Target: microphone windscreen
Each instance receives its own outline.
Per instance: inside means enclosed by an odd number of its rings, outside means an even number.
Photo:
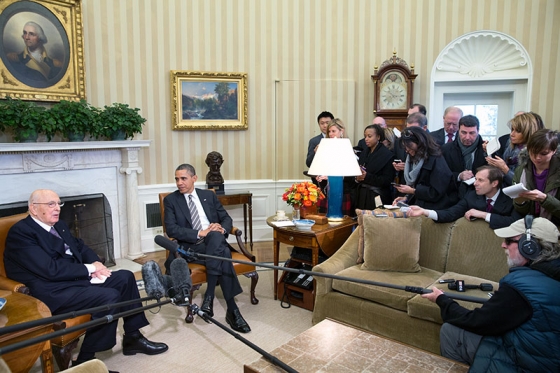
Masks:
[[[149,261],[142,266],[142,277],[145,285],[145,289],[148,296],[153,297],[159,300],[161,298],[166,294],[166,290],[163,283],[163,276],[159,266],[154,260]]]
[[[160,246],[174,254],[176,253],[179,246],[177,243],[161,235],[156,235],[154,239],[155,243]]]
[[[186,260],[182,258],[175,258],[171,263],[170,267],[172,282],[175,288],[186,289],[186,294],[190,293],[192,286],[192,279],[190,274],[190,270]]]

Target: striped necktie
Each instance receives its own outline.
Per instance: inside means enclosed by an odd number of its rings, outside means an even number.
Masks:
[[[190,211],[193,229],[200,230],[202,230],[202,228],[199,214],[196,206],[194,202],[192,194],[189,197],[188,206]]]
[[[50,228],[49,233],[62,240],[62,238],[53,226]],[[70,249],[69,245],[68,245],[64,242],[65,253],[69,255],[73,255],[72,251]]]

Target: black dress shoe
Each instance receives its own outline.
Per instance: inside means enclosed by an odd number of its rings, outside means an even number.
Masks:
[[[131,336],[123,335],[122,350],[124,355],[134,355],[138,353],[141,353],[149,355],[154,355],[162,353],[168,350],[168,346],[163,343],[153,342],[146,339],[143,335],[137,336]]]
[[[243,333],[247,333],[251,331],[251,330],[248,324],[244,319],[240,313],[239,309],[232,311],[227,310],[226,315],[226,320],[233,330]]]
[[[212,296],[205,296],[201,307],[200,310],[205,313],[209,316],[212,317],[214,316],[213,309],[213,303],[214,297]]]

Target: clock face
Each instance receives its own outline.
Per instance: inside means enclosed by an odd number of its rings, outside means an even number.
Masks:
[[[402,83],[392,82],[384,82],[380,89],[380,109],[407,109],[407,87],[405,82]]]

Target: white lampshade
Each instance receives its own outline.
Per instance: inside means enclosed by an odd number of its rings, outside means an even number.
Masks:
[[[320,143],[311,165],[308,171],[308,175],[341,176],[357,176],[362,174],[359,166],[351,143],[348,138],[323,138]]]

